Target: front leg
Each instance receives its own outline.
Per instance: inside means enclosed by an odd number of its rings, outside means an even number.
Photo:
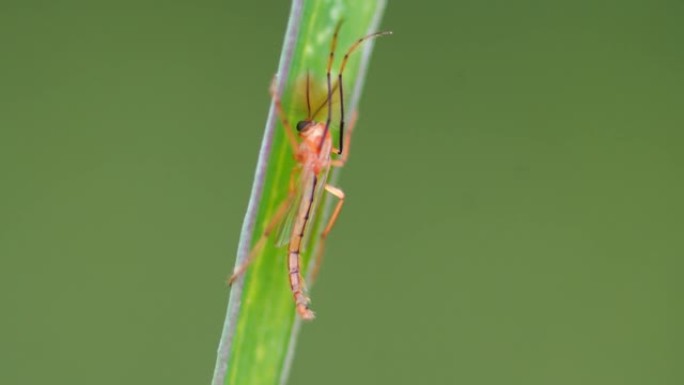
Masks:
[[[344,139],[344,145],[342,153],[339,158],[335,159],[330,162],[331,166],[336,167],[342,167],[346,162],[348,157],[351,139],[352,133],[358,117],[358,114],[355,110],[352,114],[351,120],[348,127],[348,132]],[[339,152],[337,148],[333,148],[332,152],[336,154]]]

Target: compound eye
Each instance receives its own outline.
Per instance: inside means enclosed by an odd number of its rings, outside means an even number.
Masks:
[[[306,128],[310,123],[310,121],[304,120],[300,121],[299,121],[296,126],[297,131],[300,132]]]

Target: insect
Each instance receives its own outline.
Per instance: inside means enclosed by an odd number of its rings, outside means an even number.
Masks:
[[[310,301],[305,292],[304,280],[301,270],[301,252],[311,220],[319,205],[323,191],[337,197],[337,202],[320,236],[314,262],[313,277],[315,277],[322,260],[325,242],[341,211],[346,196],[340,188],[327,184],[327,177],[331,167],[341,167],[346,163],[349,152],[349,145],[356,115],[353,115],[345,137],[345,125],[343,83],[343,73],[350,56],[363,42],[373,38],[391,34],[389,31],[376,32],[357,39],[346,52],[340,65],[336,82],[333,87],[331,74],[338,37],[342,21],[337,23],[332,37],[326,71],[327,98],[312,114],[311,101],[311,82],[309,72],[306,77],[306,96],[307,116],[296,123],[294,129],[288,120],[275,86],[275,78],[271,85],[270,92],[279,118],[285,129],[286,137],[292,149],[296,164],[291,174],[288,195],[280,204],[266,225],[260,238],[248,255],[246,261],[235,269],[229,281],[231,283],[246,270],[251,261],[256,257],[266,241],[277,226],[283,226],[283,220],[289,212],[293,222],[288,243],[288,257],[287,261],[289,281],[297,313],[302,319],[309,320],[314,319],[314,312],[309,308]],[[340,117],[338,147],[334,148],[330,127],[332,119],[333,99],[335,91],[339,92]],[[315,117],[327,104],[327,117],[325,122],[316,121]]]

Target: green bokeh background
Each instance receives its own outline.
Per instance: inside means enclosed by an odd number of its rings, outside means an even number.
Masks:
[[[290,384],[684,384],[683,230],[684,8],[678,1],[435,1],[389,3],[383,25],[396,34],[377,43],[369,72],[350,161],[340,182],[349,200],[329,243],[325,265],[312,297],[319,319],[303,327]],[[277,64],[289,7],[288,2],[1,1],[0,11],[0,384],[208,384],[228,298],[224,280],[232,265],[269,101],[268,86]]]

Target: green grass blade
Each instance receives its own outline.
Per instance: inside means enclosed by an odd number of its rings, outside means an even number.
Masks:
[[[231,289],[227,313],[220,342],[212,384],[278,384],[285,383],[292,358],[300,321],[296,316],[287,278],[286,251],[270,241],[244,275],[236,280]],[[295,122],[302,118],[301,111],[296,111],[294,90],[297,78],[309,71],[313,79],[323,82],[333,29],[339,18],[345,21],[340,34],[333,76],[346,49],[358,38],[377,29],[385,4],[385,0],[294,0],[292,6],[278,71],[277,87],[280,91],[288,119]],[[295,164],[281,125],[271,104],[260,152],[252,191],[239,242],[236,265],[244,261],[251,247],[261,234],[263,227],[287,193],[290,173]],[[348,118],[355,109],[359,99],[366,67],[373,44],[370,40],[351,57],[344,74],[345,92],[345,104]],[[314,234],[318,233],[326,215],[318,215],[314,225]],[[302,256],[305,270],[309,268],[310,255],[305,251]],[[329,212],[329,202],[323,202],[324,211]]]

